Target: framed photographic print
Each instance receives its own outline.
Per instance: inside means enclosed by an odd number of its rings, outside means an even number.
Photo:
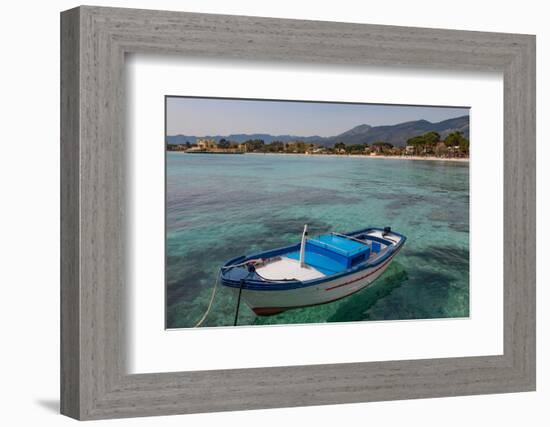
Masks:
[[[84,7],[62,12],[62,142],[62,359],[61,412],[78,420],[264,408],[535,390],[535,38],[528,35],[504,34],[92,7]]]
[[[166,327],[259,325],[469,317],[469,108],[411,106],[268,100],[203,98],[166,96],[166,301]],[[393,222],[371,226],[374,217]],[[393,263],[407,240],[407,250]],[[239,311],[241,300],[249,309]],[[403,160],[417,160],[403,165]]]

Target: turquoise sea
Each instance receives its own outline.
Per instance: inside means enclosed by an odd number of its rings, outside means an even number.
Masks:
[[[469,317],[469,163],[352,157],[255,154],[233,155],[190,154],[167,152],[166,240],[166,315],[168,328],[193,327],[206,310],[219,267],[230,258],[299,242],[305,222],[309,225],[310,235],[333,231],[345,232],[370,226],[387,226],[407,236],[407,242],[386,272],[370,286],[352,296],[324,305],[292,310],[271,317],[258,317],[243,303],[240,308],[239,325],[254,325],[461,317]],[[219,286],[212,309],[203,326],[233,326],[237,298],[229,290]]]

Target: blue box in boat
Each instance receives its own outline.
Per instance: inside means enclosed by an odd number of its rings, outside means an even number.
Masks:
[[[350,268],[369,258],[370,254],[370,247],[359,242],[334,235],[329,234],[319,236],[313,239],[308,239],[306,243],[305,254],[305,263],[327,275],[340,272]],[[286,256],[299,260],[299,252],[295,252]]]

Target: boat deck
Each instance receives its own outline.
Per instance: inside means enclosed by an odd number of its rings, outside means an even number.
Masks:
[[[265,279],[270,280],[291,280],[293,279],[302,281],[318,279],[324,277],[326,275],[311,266],[307,265],[301,268],[299,260],[286,257],[280,257],[269,262],[260,267],[256,268],[256,273]]]

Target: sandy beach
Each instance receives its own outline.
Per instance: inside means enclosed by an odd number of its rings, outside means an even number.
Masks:
[[[298,156],[302,156],[335,157],[349,157],[360,158],[379,159],[402,160],[432,161],[455,162],[469,162],[469,158],[444,158],[432,156],[395,156],[379,155],[373,156],[369,155],[347,154],[316,154],[294,153],[264,153],[255,152],[251,153],[243,153],[249,155],[279,155]]]

